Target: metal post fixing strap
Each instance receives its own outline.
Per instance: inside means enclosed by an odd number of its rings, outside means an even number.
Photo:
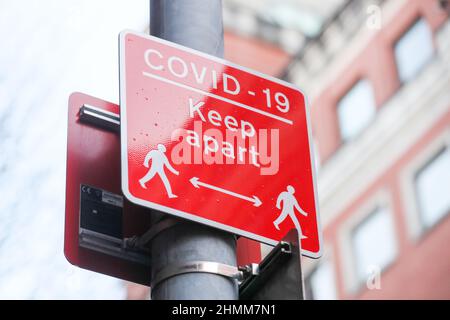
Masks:
[[[157,273],[152,280],[151,286],[153,290],[161,281],[162,281],[174,276],[187,273],[209,273],[214,274],[221,275],[228,278],[238,280],[242,280],[244,276],[244,272],[239,269],[239,268],[232,266],[216,262],[204,261],[191,261],[186,263],[174,264],[170,265],[165,268]]]

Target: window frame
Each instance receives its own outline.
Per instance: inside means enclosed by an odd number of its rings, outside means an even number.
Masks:
[[[443,216],[439,217],[437,221],[435,221],[432,225],[428,225],[425,221],[424,213],[425,214],[423,205],[420,200],[420,197],[418,188],[418,184],[417,184],[419,176],[441,155],[446,152],[450,152],[450,147],[444,144],[440,149],[433,154],[415,173],[413,179],[415,199],[418,213],[418,218],[424,233],[426,233],[430,231],[442,223],[442,221],[446,219],[450,213],[450,206],[447,210]]]
[[[401,169],[399,180],[400,180],[401,196],[402,203],[404,208],[403,212],[409,239],[415,242],[419,242],[443,222],[449,215],[445,215],[433,225],[428,227],[423,223],[421,215],[415,182],[418,173],[430,163],[434,160],[441,150],[448,148],[450,151],[450,129],[445,129],[432,138],[432,142],[428,144],[418,152],[412,160]]]
[[[320,268],[327,264],[331,267],[333,279],[333,284],[335,293],[335,297],[334,301],[339,299],[337,283],[337,277],[336,273],[335,266],[332,260],[328,258],[324,258],[326,259],[321,261],[314,264],[314,265],[308,273],[304,281],[304,294],[305,300],[319,300],[315,298],[314,293],[313,287],[311,284],[311,279],[318,270]]]
[[[397,36],[392,45],[392,49],[395,68],[398,81],[401,87],[415,80],[426,68],[433,60],[436,56],[436,47],[434,37],[434,32],[425,16],[419,15],[413,19],[411,23],[409,23],[401,33]],[[400,73],[399,65],[396,52],[398,47],[399,43],[410,30],[421,21],[423,21],[428,27],[430,29],[431,35],[432,54],[423,64],[413,75],[410,79],[404,80],[401,78]]]
[[[312,259],[307,259],[302,262],[303,285],[304,289],[304,300],[314,300],[314,297],[312,293],[312,287],[310,284],[310,278],[319,267],[323,264],[328,263],[332,269],[333,275],[334,285],[336,297],[336,301],[340,299],[340,293],[339,284],[340,282],[337,265],[336,266],[337,261],[335,258],[335,254],[334,250],[335,246],[333,246],[327,241],[324,245],[323,255],[320,260]]]
[[[339,133],[339,137],[341,146],[356,140],[364,133],[374,120],[377,114],[378,108],[375,97],[375,90],[371,81],[368,76],[361,76],[351,83],[351,84],[340,96],[336,104],[335,110],[336,112],[336,120]],[[342,133],[342,125],[341,118],[339,115],[339,109],[341,108],[342,102],[355,87],[362,82],[366,82],[371,90],[372,95],[373,105],[374,111],[370,122],[361,129],[356,135],[348,137],[344,137]]]
[[[390,189],[386,187],[375,192],[359,206],[353,211],[348,213],[349,215],[339,228],[338,232],[339,252],[342,266],[340,275],[342,279],[345,292],[350,295],[356,296],[366,290],[365,282],[360,280],[357,273],[356,262],[356,257],[353,244],[353,230],[362,223],[378,208],[386,208],[392,221],[394,245],[394,255],[391,262],[386,265],[381,271],[381,275],[388,270],[398,259],[400,252],[400,247],[399,234],[395,211],[393,204],[392,193]]]
[[[381,268],[381,273],[384,273],[395,261],[398,254],[398,241],[396,237],[395,230],[396,232],[395,225],[395,221],[393,220],[392,213],[390,208],[384,205],[378,205],[368,214],[356,225],[352,228],[350,237],[351,239],[351,243],[353,254],[353,259],[352,263],[354,264],[355,275],[360,286],[367,282],[364,281],[368,279],[361,279],[359,274],[360,270],[358,270],[358,259],[356,252],[357,251],[355,239],[356,234],[359,229],[369,224],[372,218],[373,220],[374,215],[379,214],[379,210],[386,210],[392,221],[390,222],[392,223],[394,244],[396,247],[394,251],[393,257],[384,266],[380,266]]]

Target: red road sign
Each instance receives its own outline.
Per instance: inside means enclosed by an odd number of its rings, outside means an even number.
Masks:
[[[125,196],[134,203],[274,245],[294,226],[302,234],[302,253],[313,258],[321,255],[321,241],[308,110],[303,93],[291,84],[244,68],[206,54],[153,37],[124,30],[120,36],[120,83],[122,170],[122,189]]]
[[[150,228],[150,217],[146,209],[123,200],[120,185],[120,141],[118,133],[107,129],[103,129],[82,120],[80,109],[84,106],[91,107],[84,113],[88,117],[99,110],[114,123],[118,129],[119,106],[81,93],[73,93],[69,99],[67,152],[66,195],[65,234],[64,247],[65,256],[69,262],[80,267],[126,280],[146,285],[150,285],[151,272],[149,263],[144,255],[140,255],[133,252],[128,254],[122,248],[122,239],[143,234]]]

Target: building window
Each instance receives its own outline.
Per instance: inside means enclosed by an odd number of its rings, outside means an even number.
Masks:
[[[306,292],[306,298],[310,300],[333,300],[337,299],[333,266],[329,261],[320,263],[307,278],[305,282]]]
[[[384,207],[380,207],[372,213],[359,225],[354,229],[352,235],[355,264],[355,268],[359,283],[365,283],[373,270],[382,270],[390,264],[394,260],[396,253],[396,245],[392,220],[389,210]]]
[[[416,76],[416,75],[426,64],[432,57],[434,52],[432,37],[432,32],[426,21],[424,19],[420,19],[399,39],[395,46],[395,55],[399,78],[402,83],[407,82]]]
[[[447,215],[450,210],[450,152],[448,147],[440,151],[436,156],[417,173],[415,183],[421,221],[424,227],[427,228],[431,227],[437,223],[442,218]]]
[[[338,118],[341,137],[343,141],[351,140],[357,136],[364,128],[368,126],[375,114],[375,105],[372,88],[370,84],[367,80],[360,80],[341,100],[338,105]]]

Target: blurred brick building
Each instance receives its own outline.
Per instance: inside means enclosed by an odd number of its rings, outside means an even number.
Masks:
[[[286,72],[285,77],[303,88],[309,95],[318,161],[320,207],[326,248],[324,257],[318,261],[306,261],[308,286],[311,298],[361,298],[365,299],[416,298],[450,298],[450,252],[444,248],[450,240],[450,109],[450,24],[444,2],[421,0],[387,0],[383,1],[350,1],[326,24],[318,37],[307,44],[297,55]]]
[[[224,4],[225,40],[225,55],[228,60],[284,79],[297,85],[307,94],[311,109],[321,214],[325,245],[324,256],[319,260],[304,259],[305,280],[308,298],[313,299],[420,299],[437,298],[450,299],[450,251],[445,249],[450,240],[450,67],[450,26],[448,1],[428,0],[335,0],[319,4],[312,0],[256,1],[225,0]],[[242,238],[238,249],[239,263],[257,262],[271,248]],[[130,284],[129,298],[148,298],[148,290]]]

